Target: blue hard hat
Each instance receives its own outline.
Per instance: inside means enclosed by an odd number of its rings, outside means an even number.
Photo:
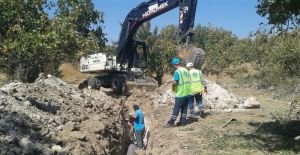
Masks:
[[[178,58],[173,58],[171,62],[172,66],[173,65],[180,63],[182,61]]]

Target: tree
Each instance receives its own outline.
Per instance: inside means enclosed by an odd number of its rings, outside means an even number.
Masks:
[[[237,39],[237,37],[229,31],[225,30],[221,28],[214,28],[210,26],[206,27],[200,26],[202,25],[197,25],[194,30],[195,32],[194,38],[194,42],[196,46],[202,48],[206,53],[205,68],[204,70],[209,72],[216,73],[220,72],[222,68],[228,67],[228,66],[230,62],[227,56],[230,55],[230,47],[234,45]]]
[[[0,24],[1,28],[0,35],[0,61],[6,72],[24,82],[33,82],[40,72],[43,72],[58,75],[58,68],[60,63],[73,60],[91,51],[101,51],[105,50],[105,35],[102,31],[103,15],[102,13],[95,10],[92,2],[88,0],[76,1],[58,1],[58,12],[50,19],[44,9],[47,7],[54,7],[44,0],[18,1],[1,0],[0,3]]]
[[[77,32],[78,32],[83,36],[85,37],[89,35],[89,33],[93,33],[97,42],[100,46],[104,46],[106,41],[105,35],[103,31],[102,30],[102,25],[104,21],[104,17],[103,13],[97,10],[95,10],[95,7],[92,1],[92,0],[59,0],[57,1],[58,7],[57,12],[57,16],[63,19],[68,18],[72,23],[76,24],[77,28]]]
[[[151,25],[149,21],[147,22],[146,22],[140,26],[138,30],[135,35],[135,39],[138,40],[143,41],[147,41],[148,37],[152,35],[151,29]]]
[[[268,22],[268,24],[271,24],[272,26],[271,32],[282,32],[287,31],[291,29],[296,29],[299,34],[300,34],[300,10],[300,1],[298,0],[258,0],[257,11],[257,12],[260,16],[265,17],[267,16]]]
[[[158,82],[160,85],[162,82],[162,78],[164,74],[165,73],[170,71],[171,70],[170,65],[169,66],[171,60],[177,53],[177,41],[176,39],[178,34],[175,34],[178,30],[176,26],[172,25],[166,27],[162,29],[162,30],[159,34],[158,31],[158,27],[153,28],[155,29],[151,33],[151,27],[150,22],[147,22],[141,26],[137,32],[135,36],[137,40],[141,40],[146,42],[148,47],[148,68],[150,72],[155,74],[156,76],[155,78]]]
[[[178,37],[179,31],[177,26],[175,25],[169,25],[163,28],[162,29],[159,35],[159,36],[161,39],[173,41],[175,43],[179,42],[178,41]]]
[[[162,78],[164,74],[165,73],[169,72],[172,70],[170,65],[171,59],[177,55],[177,46],[174,42],[169,40],[157,39],[154,44],[150,50],[149,55],[149,67],[150,71],[156,74],[156,75],[155,79],[160,83],[158,84],[162,84]]]

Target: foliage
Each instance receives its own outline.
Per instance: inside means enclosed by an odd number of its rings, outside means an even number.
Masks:
[[[91,0],[77,1],[69,1],[61,0],[57,1],[57,7],[45,0],[17,1],[1,0],[0,5],[0,61],[6,72],[25,82],[30,82],[34,80],[40,72],[44,72],[58,75],[58,67],[61,62],[74,60],[91,51],[104,51],[105,41],[106,43],[105,35],[102,31],[103,15],[101,12],[95,10]],[[52,9],[58,8],[56,12],[51,19],[45,10],[45,8]]]
[[[290,29],[297,29],[298,33],[300,33],[299,27],[300,25],[300,1],[298,0],[258,0],[257,11],[258,14],[263,17],[267,16],[268,21],[270,21],[267,23],[272,25],[272,27],[271,31],[280,31],[278,32],[286,31]]]
[[[236,69],[233,74],[244,74],[241,76],[234,76],[236,77],[252,79],[248,82],[252,82],[256,79],[259,84],[264,87],[277,86],[289,79],[299,79],[300,61],[300,38],[297,33],[290,32],[279,36],[272,35],[263,31],[259,31],[254,35],[250,34],[246,39],[239,39],[231,32],[223,29],[210,26],[205,26],[197,25],[195,28],[194,42],[195,46],[205,50],[207,57],[202,70],[207,73],[218,74],[228,68]],[[176,39],[178,30],[177,26],[171,25],[167,26],[161,30],[159,34],[150,31],[150,23],[147,23],[146,26],[142,26],[137,35],[142,40],[146,41],[149,45],[149,68],[152,73],[156,73],[158,77],[163,75],[164,72],[168,72],[171,68],[169,66],[169,60],[176,55],[177,43]],[[241,72],[239,71],[245,63],[247,67]]]
[[[149,53],[149,66],[150,70],[156,74],[156,78],[160,83],[162,78],[165,72],[166,74],[172,70],[171,65],[169,65],[171,61],[171,59],[177,55],[177,50],[176,52],[177,46],[174,42],[173,42],[169,40],[158,39],[154,44],[156,46],[152,46]]]
[[[152,33],[151,31],[151,27],[150,22],[146,22],[140,27],[135,36],[137,40],[145,41],[147,43],[148,49],[148,68],[151,74],[154,73],[156,76],[156,80],[161,84],[164,73],[168,72],[171,70],[170,65],[169,66],[171,60],[177,53],[177,40],[174,40],[174,36],[176,39],[177,35],[178,34],[175,34],[178,30],[176,26],[172,25],[166,26],[166,27],[162,29],[160,33],[158,33],[158,29],[159,28],[155,27]]]
[[[138,30],[135,36],[135,38],[136,40],[145,41],[149,38],[148,37],[152,35],[151,31],[150,28],[151,30],[151,25],[149,21],[147,22],[146,22],[143,24],[141,26]]]
[[[177,26],[175,25],[169,25],[163,28],[162,29],[159,35],[160,38],[162,39],[171,41],[175,43],[178,43],[179,37],[178,39],[178,35],[179,31]]]
[[[234,44],[237,39],[237,37],[230,32],[225,30],[221,28],[214,28],[210,26],[206,27],[204,27],[200,25],[199,25],[195,27],[195,31],[194,42],[196,46],[202,48],[206,53],[207,58],[205,64],[205,68],[204,70],[212,73],[216,73],[218,72],[222,69],[229,66],[230,61],[229,60],[230,57],[228,53],[230,52],[230,47],[234,45]]]
[[[299,72],[300,68],[300,38],[298,34],[293,32],[289,32],[278,36],[267,33],[264,31],[259,31],[254,35],[250,34],[246,39],[239,39],[229,31],[220,28],[216,28],[209,26],[205,26],[197,25],[195,31],[194,42],[196,46],[205,50],[207,57],[206,61],[202,69],[207,73],[218,74],[226,68],[236,68],[235,74],[240,74],[239,69],[244,64],[252,65],[251,70],[246,70],[245,72],[247,76],[237,76],[239,77],[251,79],[256,78],[260,85],[266,87],[275,86],[279,86],[283,84],[287,85],[287,81],[296,81],[300,78]]]
[[[267,43],[268,47],[265,51],[265,55],[263,58],[263,62],[261,66],[261,72],[263,77],[263,81],[268,85],[277,85],[281,81],[283,82],[287,80],[287,78],[291,78],[300,77],[299,71],[300,69],[300,38],[288,35],[284,36],[274,36],[270,38],[269,37],[268,45]]]

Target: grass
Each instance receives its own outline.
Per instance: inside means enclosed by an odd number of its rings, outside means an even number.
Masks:
[[[218,135],[216,131],[210,129],[206,129],[205,133],[208,134],[205,136],[209,144],[207,149],[211,150],[217,154],[222,154],[220,153],[228,154],[233,152],[240,154],[245,154],[257,152],[261,152],[263,154],[298,154],[300,151],[300,145],[299,141],[294,141],[296,140],[292,139],[300,134],[300,121],[293,121],[288,124],[283,125],[278,122],[269,122],[263,123],[259,129],[255,131],[251,132],[238,132],[239,128],[237,131],[229,131],[221,133]],[[245,126],[251,126],[255,128],[261,123],[257,122],[255,123],[249,123]],[[222,149],[222,152],[218,151]]]
[[[2,72],[0,72],[0,86],[2,86],[8,79],[8,78],[7,74],[6,74]]]
[[[78,67],[74,65],[67,63],[60,65],[59,70],[60,71],[61,79],[69,83],[72,83],[77,84],[86,79],[90,76],[92,75],[86,73],[82,73],[80,72]]]

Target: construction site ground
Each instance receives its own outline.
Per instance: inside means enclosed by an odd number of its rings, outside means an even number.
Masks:
[[[151,101],[157,98],[156,93],[137,90],[133,91],[133,93],[127,100],[127,106],[130,107],[131,103],[135,102],[139,103],[151,129],[151,134],[146,151],[139,151],[139,154],[173,154],[225,154],[297,154],[300,150],[300,143],[293,138],[299,135],[300,122],[295,121],[284,126],[274,120],[273,115],[278,112],[282,112],[289,109],[289,104],[290,96],[278,94],[271,90],[259,89],[249,86],[241,86],[237,81],[226,74],[222,74],[219,76],[208,76],[207,79],[220,85],[228,90],[236,96],[242,98],[255,97],[261,104],[260,109],[250,109],[237,112],[223,112],[210,110],[206,110],[206,117],[201,119],[198,115],[198,121],[189,124],[183,127],[165,128],[163,127],[167,122],[170,117],[172,112],[173,104],[161,105],[157,105]],[[168,81],[173,77],[170,75],[166,75],[163,81]],[[230,123],[225,127],[221,127],[231,119],[237,120]],[[165,90],[169,88],[160,88],[158,91]]]
[[[57,88],[61,91],[67,90],[78,96],[70,97],[64,96],[62,92],[57,93],[60,98],[56,101],[61,108],[56,114],[45,111],[29,110],[29,112],[37,112],[38,118],[42,121],[47,119],[46,123],[41,122],[36,129],[27,129],[21,133],[17,125],[13,125],[15,138],[11,140],[11,132],[0,132],[1,144],[0,146],[2,150],[7,149],[6,154],[14,151],[8,147],[15,147],[17,149],[23,148],[23,152],[19,150],[20,153],[26,153],[25,149],[32,148],[26,152],[34,153],[35,149],[39,148],[39,153],[62,153],[70,152],[74,154],[117,154],[124,153],[126,148],[123,148],[126,143],[123,139],[122,128],[123,111],[122,101],[125,101],[127,112],[132,112],[132,103],[138,103],[145,115],[146,123],[150,130],[150,136],[146,150],[138,150],[136,154],[144,154],[153,155],[160,154],[164,155],[223,154],[298,154],[300,150],[300,142],[293,139],[300,134],[300,123],[296,121],[283,125],[274,120],[273,115],[278,111],[289,110],[289,96],[279,95],[270,90],[263,89],[247,86],[242,86],[224,73],[217,77],[208,75],[207,79],[218,84],[239,98],[255,97],[260,103],[260,108],[250,109],[221,111],[212,109],[205,109],[206,118],[200,118],[198,115],[198,120],[191,122],[185,126],[178,126],[171,128],[164,128],[171,115],[174,103],[170,100],[173,96],[167,96],[168,102],[163,102],[166,90],[169,90],[170,84],[166,83],[154,91],[148,91],[145,89],[134,89],[128,98],[113,95],[109,89],[102,89],[98,91],[85,90],[82,92],[65,84],[57,79],[50,77],[44,80],[42,79],[32,86],[25,85],[35,91],[37,85],[49,81],[41,90],[42,94],[36,96],[35,100],[43,104],[43,101],[56,94],[54,93],[40,101],[40,95],[42,95],[46,89],[56,89],[52,85],[57,81],[62,84]],[[63,65],[61,69],[63,80],[74,86],[87,76],[81,74],[69,65]],[[27,96],[19,92],[23,89],[18,88],[16,94],[15,90],[10,90],[5,97],[10,99],[10,93],[13,97],[17,97],[21,100]],[[13,105],[22,103],[19,101],[15,101],[8,104],[3,107],[5,111],[12,109]],[[31,137],[36,131],[43,133],[47,131],[45,138],[41,137]],[[81,101],[75,107],[71,105],[64,106],[63,103],[67,102],[71,103]],[[33,121],[29,121],[24,124],[33,124],[37,117],[32,117]],[[172,77],[169,75],[164,77],[164,81],[169,81]],[[46,141],[49,137],[56,140],[50,142]],[[21,115],[17,109],[13,114]],[[4,116],[1,116],[1,121],[8,119]],[[57,118],[65,118],[63,123]],[[94,130],[93,127],[99,128],[99,132]],[[48,126],[50,129],[43,129]],[[18,87],[23,86],[18,83]],[[39,118],[44,113],[44,117]],[[47,85],[49,83],[51,87]]]
[[[281,125],[272,118],[272,113],[279,111],[287,110],[289,106],[287,100],[275,98],[273,92],[262,90],[258,90],[254,88],[248,88],[242,87],[236,84],[234,79],[224,76],[218,78],[218,83],[225,86],[237,96],[244,97],[255,96],[261,104],[261,108],[259,109],[244,110],[239,112],[222,112],[206,110],[206,118],[199,118],[197,122],[192,122],[184,127],[164,128],[163,125],[166,124],[171,115],[172,111],[173,105],[154,107],[141,98],[137,99],[141,106],[146,118],[151,122],[151,135],[149,145],[146,151],[146,154],[179,154],[177,155],[198,154],[297,154],[300,149],[300,143],[296,141],[293,138],[300,134],[298,130],[300,126],[300,122],[293,122],[284,126]],[[236,120],[224,127],[224,124],[232,119]],[[215,77],[211,76],[207,78],[215,82]]]

